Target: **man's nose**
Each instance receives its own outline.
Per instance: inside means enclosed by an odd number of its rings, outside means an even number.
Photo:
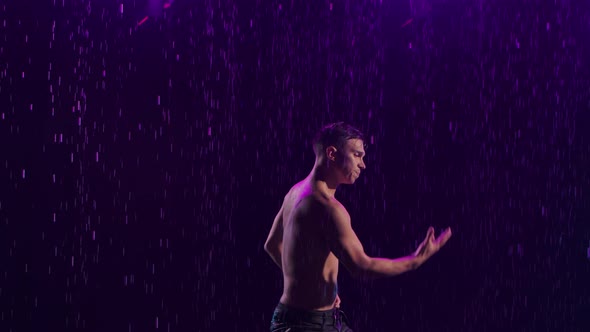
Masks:
[[[359,163],[359,168],[364,169],[362,170],[366,169],[366,166],[364,160],[363,163],[362,161],[360,165]]]

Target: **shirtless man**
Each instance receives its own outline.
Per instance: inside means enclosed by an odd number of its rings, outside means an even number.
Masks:
[[[452,235],[449,227],[435,239],[433,227],[428,228],[426,238],[412,255],[395,259],[369,257],[364,251],[363,247],[351,226],[351,219],[346,209],[334,196],[339,184],[354,184],[366,166],[363,160],[365,154],[363,134],[355,128],[341,122],[328,125],[321,129],[314,139],[313,145],[316,158],[315,164],[310,174],[303,180],[292,187],[285,197],[281,208],[274,221],[264,247],[275,263],[282,269],[284,282],[283,293],[273,315],[270,331],[351,331],[339,308],[340,300],[337,293],[338,261],[355,277],[364,279],[397,275],[416,269],[440,249]]]

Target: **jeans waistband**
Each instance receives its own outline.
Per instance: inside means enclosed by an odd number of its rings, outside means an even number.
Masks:
[[[343,313],[337,308],[322,311],[314,310],[306,310],[288,307],[280,302],[277,306],[273,315],[273,320],[278,321],[276,320],[287,322],[305,322],[324,325],[330,325],[339,324],[341,321],[341,316]]]

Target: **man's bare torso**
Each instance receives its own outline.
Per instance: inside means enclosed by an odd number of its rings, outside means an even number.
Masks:
[[[293,307],[311,310],[325,310],[333,308],[337,292],[338,260],[330,250],[326,235],[325,228],[327,217],[328,206],[343,208],[336,200],[312,189],[310,183],[304,180],[294,186],[285,198],[283,209],[283,242],[282,265],[284,280],[284,289],[280,302]]]

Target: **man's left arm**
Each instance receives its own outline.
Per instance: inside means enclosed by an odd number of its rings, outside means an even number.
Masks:
[[[264,246],[265,251],[269,254],[272,259],[277,265],[278,267],[282,269],[282,257],[283,235],[283,207],[281,207],[274,220],[270,231],[267,239]]]

